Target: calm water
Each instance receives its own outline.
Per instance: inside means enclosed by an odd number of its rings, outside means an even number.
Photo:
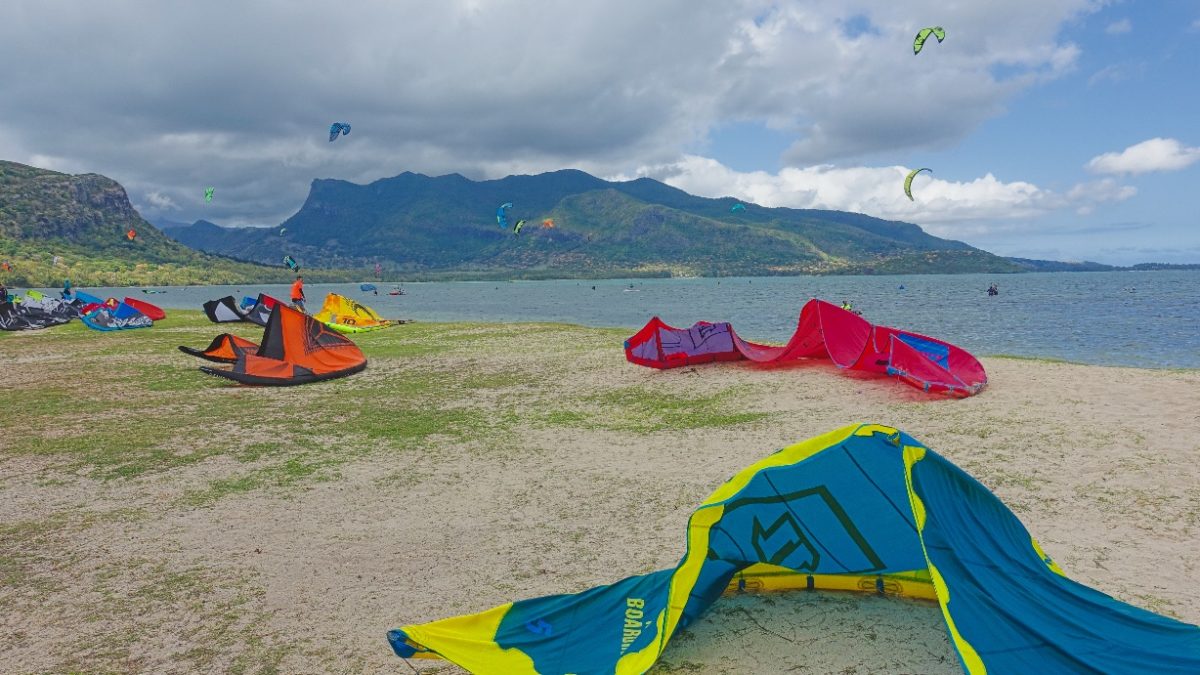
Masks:
[[[800,307],[812,296],[838,303],[847,298],[871,321],[924,333],[956,343],[980,355],[1009,354],[1113,365],[1200,368],[1200,271],[1166,271],[1162,272],[1064,273],[1004,275],[945,275],[556,281],[404,283],[407,296],[386,296],[391,284],[379,283],[380,296],[359,292],[357,284],[307,284],[310,311],[317,311],[326,292],[333,291],[367,302],[385,316],[430,321],[552,321],[636,329],[656,314],[672,325],[687,326],[699,320],[729,321],[748,339],[783,342],[793,333]],[[146,295],[132,289],[85,289],[103,297],[133,295],[168,308],[199,308],[203,301],[227,295],[253,295],[260,291],[286,299],[287,285],[242,286],[168,288],[166,294]],[[1002,294],[988,297],[985,290],[996,281]]]

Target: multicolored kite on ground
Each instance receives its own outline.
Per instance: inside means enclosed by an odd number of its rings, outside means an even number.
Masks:
[[[741,470],[702,502],[689,518],[684,555],[675,567],[627,578],[581,592],[516,601],[473,614],[402,627],[387,633],[394,652],[404,658],[443,658],[477,675],[597,674],[634,675],[649,671],[680,631],[695,622],[724,594],[764,591],[842,590],[936,601],[964,673],[1200,673],[1200,628],[1122,602],[1068,578],[1008,508],[991,491],[949,461],[897,429],[869,424],[848,426],[784,448]],[[812,639],[820,639],[821,616],[799,620]],[[630,510],[631,527],[653,515]],[[554,585],[554,574],[543,574],[541,585]]]
[[[204,351],[180,346],[182,352],[215,362],[233,364],[231,369],[200,367],[204,373],[233,380],[243,384],[269,386],[288,386],[342,377],[359,372],[366,367],[367,361],[360,349],[346,337],[329,329],[309,316],[282,304],[277,304],[272,310],[264,331],[261,345],[227,334],[219,335]]]
[[[873,325],[858,315],[827,302],[813,299],[802,308],[795,333],[785,346],[773,346],[749,342],[738,336],[729,323],[700,322],[687,329],[675,328],[654,317],[637,333],[625,342],[626,357],[631,363],[663,369],[716,361],[749,360],[761,363],[780,363],[805,358],[828,359],[841,368],[892,376],[925,391],[963,397],[973,395],[982,389],[987,380],[983,366],[967,351],[937,339],[904,330]]]

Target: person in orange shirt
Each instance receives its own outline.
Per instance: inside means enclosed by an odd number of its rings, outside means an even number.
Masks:
[[[303,287],[303,280],[302,276],[298,275],[295,282],[291,285],[291,301],[292,305],[301,311],[307,313],[305,306],[305,299]]]

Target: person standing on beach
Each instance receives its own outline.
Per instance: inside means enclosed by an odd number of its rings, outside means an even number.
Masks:
[[[303,286],[303,279],[301,275],[297,275],[295,282],[291,285],[291,301],[292,305],[301,311],[307,313],[305,306],[305,298]]]

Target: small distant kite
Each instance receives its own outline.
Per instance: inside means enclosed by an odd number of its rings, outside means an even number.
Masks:
[[[351,125],[346,123],[336,122],[330,125],[329,134],[329,142],[332,142],[337,139],[339,135],[348,135],[351,130]]]
[[[301,269],[293,258],[289,254],[283,258],[284,264],[291,270],[297,272]]]
[[[916,36],[914,40],[913,47],[914,55],[919,54],[929,36],[932,35],[936,37],[938,43],[941,43],[945,37],[945,32],[943,28],[939,26],[934,26],[921,29]]]
[[[375,274],[377,277],[381,277],[382,273],[382,268],[381,263],[376,262],[374,268]]]
[[[135,229],[131,228],[125,233],[129,241],[135,241],[137,234]]]
[[[279,234],[281,236],[283,236],[287,229],[286,227],[280,229]]]
[[[213,187],[207,187],[205,190],[205,199],[206,203],[210,203],[212,201],[215,188]]]
[[[521,230],[526,222],[527,221],[521,218],[514,226],[514,235],[519,234]]]
[[[496,219],[499,227],[507,229],[509,225],[507,215],[505,211],[506,208],[512,208],[513,204],[510,202],[506,202],[498,207],[496,213]]]
[[[740,203],[736,203],[731,207],[730,212],[745,211],[746,208],[744,204]]]
[[[541,227],[544,229],[554,228],[555,226],[554,220],[551,218],[547,218],[542,221]]]
[[[908,173],[904,182],[904,191],[906,195],[911,201],[915,201],[912,194],[911,189],[912,182],[915,176],[922,171],[928,171],[932,174],[931,168],[919,168]]]
[[[377,287],[375,285],[368,283],[361,283],[360,286],[360,291],[365,292],[370,292],[377,291]]]

